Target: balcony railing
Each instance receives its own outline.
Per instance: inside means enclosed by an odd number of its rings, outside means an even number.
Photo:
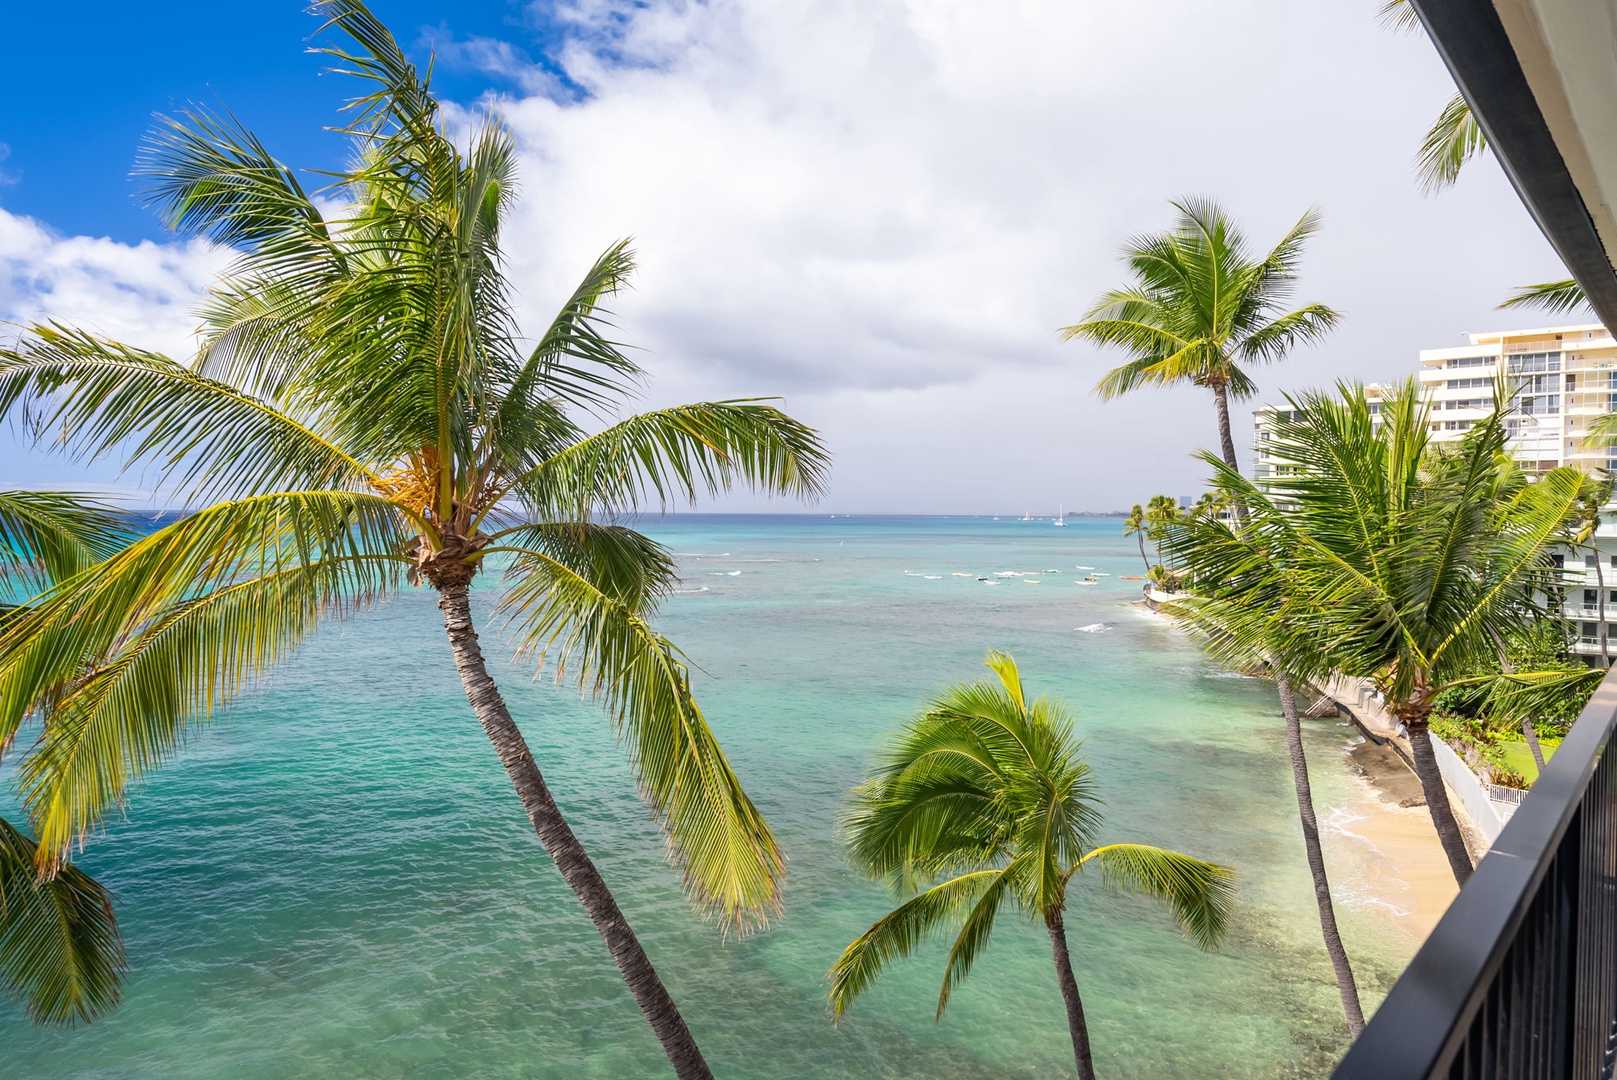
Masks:
[[[1524,1080],[1541,1077],[1611,1080],[1617,1043],[1617,738],[1617,673],[1607,677],[1498,838],[1334,1073],[1334,1080]]]

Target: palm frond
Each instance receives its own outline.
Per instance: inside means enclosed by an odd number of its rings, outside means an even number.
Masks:
[[[374,482],[375,474],[326,436],[272,406],[229,385],[208,379],[166,357],[97,338],[84,332],[51,324],[37,326],[15,349],[0,350],[0,416],[18,409],[42,439],[84,461],[119,451],[127,468],[151,466],[162,481],[173,481],[193,495],[226,495],[284,487],[362,486]]]
[[[93,496],[75,492],[0,491],[0,592],[9,580],[30,593],[42,591],[50,582],[69,578],[97,561],[108,557],[134,536],[127,518],[113,507]]]
[[[1227,933],[1234,907],[1233,871],[1225,867],[1154,846],[1135,844],[1114,844],[1098,848],[1086,855],[1079,866],[1095,865],[1107,886],[1155,899],[1166,905],[1184,930],[1186,937],[1202,949],[1216,949]]]
[[[1574,279],[1560,280],[1518,287],[1509,298],[1499,305],[1499,309],[1522,308],[1539,309],[1558,314],[1585,307],[1587,300],[1581,285]]]
[[[812,498],[824,492],[830,458],[814,431],[756,399],[679,406],[640,414],[578,442],[512,480],[509,485],[542,517],[552,512],[583,517],[598,505],[614,510],[636,509],[654,502],[660,506],[693,501],[701,494],[716,495],[740,483],[761,491]]]
[[[1444,107],[1424,138],[1417,156],[1417,174],[1421,187],[1429,193],[1438,191],[1455,183],[1463,166],[1487,147],[1486,138],[1464,97],[1458,91]]]
[[[658,816],[691,898],[699,907],[716,915],[726,928],[745,931],[765,923],[778,908],[785,861],[775,837],[743,789],[691,693],[687,669],[681,655],[632,608],[574,567],[539,548],[517,549],[521,561],[499,605],[513,631],[520,651],[553,660],[558,681],[573,667],[580,689],[602,700],[630,754],[643,797]]]
[[[22,1000],[32,1021],[42,1024],[87,1023],[107,1014],[118,1005],[126,962],[109,892],[78,868],[66,863],[47,881],[35,877],[36,849],[34,841],[0,817],[0,986]]]
[[[398,584],[404,565],[398,514],[386,500],[344,493],[300,492],[220,504],[163,528],[52,588],[7,622],[0,636],[0,741],[5,741],[29,715],[43,719],[41,739],[24,757],[20,776],[44,857],[53,860],[121,800],[128,784],[172,754],[188,730],[307,635],[321,615],[343,613]]]
[[[829,993],[834,1019],[840,1020],[856,997],[870,986],[881,973],[896,960],[908,956],[925,940],[947,928],[952,921],[971,909],[1004,877],[1004,870],[983,870],[958,876],[922,892],[876,922],[845,949],[830,970],[831,985]]]

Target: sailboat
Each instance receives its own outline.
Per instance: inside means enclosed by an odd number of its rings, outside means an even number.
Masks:
[[[1062,504],[1057,517],[1053,520],[1052,524],[1058,527],[1063,527],[1067,525],[1064,515],[1064,504]]]

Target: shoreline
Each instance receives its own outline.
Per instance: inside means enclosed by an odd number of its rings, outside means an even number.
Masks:
[[[1383,923],[1407,937],[1416,948],[1423,943],[1459,891],[1425,807],[1419,783],[1395,752],[1367,740],[1352,747],[1347,754],[1357,774],[1358,797],[1329,815],[1327,828],[1348,841],[1345,852],[1344,898],[1353,906],[1373,911]]]

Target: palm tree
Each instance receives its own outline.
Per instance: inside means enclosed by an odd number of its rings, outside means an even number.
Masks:
[[[1098,872],[1101,883],[1163,902],[1198,947],[1214,948],[1227,932],[1233,898],[1230,869],[1160,848],[1131,843],[1096,845],[1102,822],[1091,768],[1080,758],[1069,711],[1048,697],[1028,702],[1015,660],[996,650],[986,660],[997,678],[948,688],[917,716],[883,755],[875,775],[855,791],[855,805],[845,824],[851,858],[860,869],[912,896],[846,947],[831,971],[830,999],[837,1019],[891,962],[914,951],[927,938],[947,928],[955,932],[936,1012],[940,1018],[953,989],[968,973],[1006,903],[1045,924],[1066,1009],[1079,1078],[1095,1077],[1087,1029],[1065,930],[1068,885],[1082,871]]]
[[[1293,680],[1277,659],[1289,631],[1282,621],[1287,551],[1294,540],[1284,519],[1258,517],[1238,528],[1211,515],[1191,516],[1169,534],[1168,547],[1196,575],[1197,595],[1179,599],[1169,610],[1202,638],[1209,653],[1241,671],[1266,665],[1276,684],[1284,722],[1306,858],[1313,884],[1323,941],[1330,960],[1351,1039],[1362,1033],[1365,1021],[1353,971],[1338,926],[1320,839]],[[1206,453],[1203,458],[1218,470],[1224,463]]]
[[[1229,401],[1249,398],[1257,388],[1241,365],[1276,362],[1298,345],[1321,340],[1340,316],[1320,303],[1283,311],[1295,284],[1304,243],[1320,227],[1317,211],[1308,211],[1265,257],[1253,259],[1244,239],[1226,213],[1210,200],[1188,200],[1171,204],[1180,212],[1176,224],[1166,232],[1135,237],[1124,246],[1123,255],[1133,278],[1132,284],[1100,296],[1081,322],[1061,330],[1063,341],[1075,338],[1122,349],[1131,359],[1106,374],[1094,389],[1107,400],[1147,385],[1162,386],[1189,383],[1209,389],[1215,399],[1222,456],[1231,469],[1238,468],[1230,424]]]
[[[1151,563],[1145,552],[1144,543],[1150,528],[1148,524],[1145,511],[1140,504],[1135,504],[1125,519],[1123,532],[1125,537],[1136,537],[1142,561],[1149,576],[1151,568]]]
[[[1375,681],[1387,708],[1404,725],[1431,816],[1456,880],[1463,884],[1473,869],[1429,742],[1429,721],[1436,695],[1492,661],[1496,643],[1529,624],[1554,581],[1548,553],[1576,502],[1582,474],[1571,468],[1553,469],[1531,485],[1501,471],[1506,437],[1501,404],[1455,444],[1431,443],[1427,406],[1416,382],[1409,380],[1385,396],[1375,417],[1361,387],[1343,385],[1340,398],[1315,392],[1290,401],[1296,417],[1277,422],[1270,445],[1289,468],[1260,489],[1218,461],[1216,481],[1246,506],[1258,531],[1285,538],[1283,592],[1275,615],[1285,634],[1250,634],[1246,651],[1269,650],[1279,667],[1295,678],[1323,678],[1336,674]],[[1253,609],[1263,611],[1271,599],[1259,595]]]
[[[36,1023],[88,1022],[111,1011],[119,1002],[125,957],[109,892],[72,863],[63,862],[44,875],[37,873],[37,845],[27,834],[0,816],[0,986],[21,998],[29,1017]],[[48,492],[0,491],[0,629],[28,608],[10,601],[38,593],[55,581],[68,579],[114,551],[126,534],[124,522],[110,508],[81,495]],[[11,745],[18,731],[15,725],[0,727],[0,756]]]
[[[1169,529],[1181,519],[1176,501],[1170,496],[1159,494],[1150,498],[1146,508],[1146,519],[1148,527],[1148,535],[1155,544],[1158,564],[1166,569],[1162,546]]]
[[[640,791],[661,824],[692,901],[738,931],[761,925],[778,907],[785,860],[694,701],[683,655],[650,622],[676,578],[671,554],[616,518],[740,485],[805,497],[821,491],[828,460],[815,434],[761,400],[669,407],[606,424],[645,373],[607,336],[603,301],[622,287],[634,265],[626,242],[602,254],[536,342],[524,342],[512,317],[499,233],[515,193],[515,144],[493,116],[463,135],[450,132],[428,85],[358,0],[329,0],[317,7],[356,47],[326,52],[366,90],[351,106],[355,160],[318,199],[235,120],[195,111],[167,121],[147,145],[140,172],[171,227],[234,248],[238,258],[206,298],[200,352],[191,364],[54,324],[36,327],[0,360],[0,410],[29,415],[76,455],[120,453],[201,508],[58,586],[0,636],[0,724],[42,715],[44,736],[20,768],[26,799],[48,865],[252,676],[276,663],[319,624],[417,581],[434,588],[462,685],[540,840],[594,923],[679,1077],[710,1076],[697,1045],[610,891],[558,806],[484,662],[469,591],[484,565],[503,567],[506,588],[494,599],[518,646],[601,700],[629,749]]]

